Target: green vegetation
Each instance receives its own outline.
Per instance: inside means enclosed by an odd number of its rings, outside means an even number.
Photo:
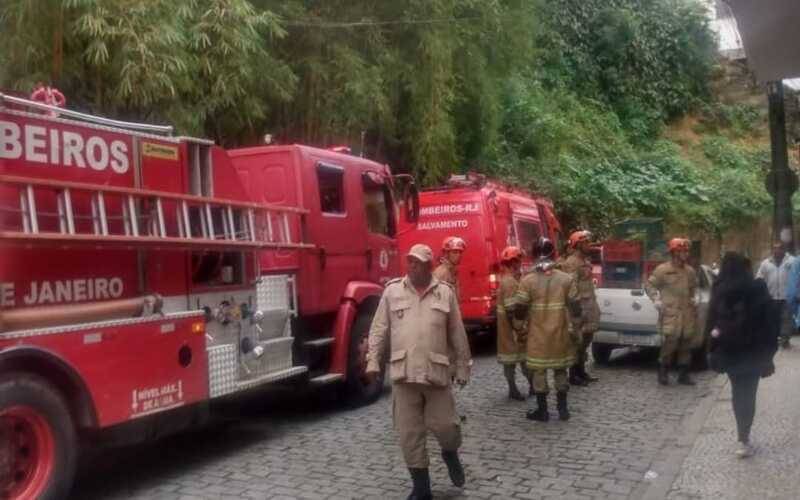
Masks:
[[[726,131],[731,135],[737,138],[746,137],[756,132],[763,126],[765,118],[757,106],[746,104],[725,104],[718,102],[711,102],[702,104],[701,110],[702,116],[701,126],[698,131],[708,133],[716,133],[722,131]]]
[[[71,107],[118,117],[176,124],[181,133],[210,136],[226,145],[253,144],[267,131],[283,142],[304,142],[322,146],[349,144],[399,170],[412,172],[426,184],[438,183],[453,171],[480,170],[541,191],[553,197],[568,227],[584,226],[603,231],[613,220],[636,215],[655,216],[717,233],[762,215],[769,203],[762,184],[764,150],[747,142],[765,120],[754,107],[722,105],[710,97],[715,42],[697,0],[401,0],[396,2],[269,0],[56,0],[49,2],[9,0],[0,5],[0,27],[6,41],[0,48],[0,86],[28,92],[36,81],[51,81],[66,93]],[[713,135],[687,145],[670,141],[667,127],[688,114],[698,116],[697,133]]]

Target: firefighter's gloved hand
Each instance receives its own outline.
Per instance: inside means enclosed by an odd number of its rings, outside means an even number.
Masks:
[[[527,307],[520,305],[512,306],[512,313],[514,317],[519,320],[524,320],[528,317],[528,312]]]
[[[579,301],[567,300],[567,306],[569,310],[571,315],[575,318],[580,318],[582,314],[583,310],[581,305]]]
[[[460,387],[458,388],[463,388],[467,385],[468,381],[464,379],[458,378],[457,380],[456,378],[456,384]]]
[[[379,375],[379,372],[373,371],[368,371],[366,372],[365,373],[365,379],[368,385],[372,385],[377,379]]]

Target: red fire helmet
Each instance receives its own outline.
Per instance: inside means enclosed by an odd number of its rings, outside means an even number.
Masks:
[[[444,239],[442,246],[442,250],[446,252],[449,251],[465,251],[466,247],[466,243],[461,237],[451,236]]]
[[[522,251],[519,247],[513,246],[505,247],[501,253],[501,262],[507,262],[516,259],[522,258]]]
[[[585,230],[574,231],[574,232],[570,234],[569,239],[569,247],[575,248],[580,242],[585,241],[590,241],[592,238],[592,232]]]
[[[690,247],[690,240],[683,238],[674,238],[668,241],[668,248],[669,252],[688,251]]]

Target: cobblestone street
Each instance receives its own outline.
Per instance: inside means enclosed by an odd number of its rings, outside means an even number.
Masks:
[[[472,383],[457,395],[459,412],[466,417],[463,453],[468,485],[462,490],[450,485],[436,445],[431,441],[431,472],[436,498],[543,498],[638,498],[650,487],[645,476],[661,458],[662,450],[701,401],[713,398],[721,380],[709,372],[698,374],[696,388],[656,385],[653,356],[636,353],[621,356],[608,367],[594,369],[601,380],[590,389],[574,388],[570,394],[573,417],[569,422],[534,423],[524,418],[526,403],[508,401],[501,372],[491,351],[476,354]],[[96,499],[293,498],[314,499],[333,498],[404,499],[410,484],[389,418],[391,397],[389,390],[372,406],[348,411],[298,396],[269,396],[258,406],[252,402],[241,409],[244,418],[145,445],[94,453],[83,466],[72,495],[76,499]],[[756,432],[767,422],[757,420]]]

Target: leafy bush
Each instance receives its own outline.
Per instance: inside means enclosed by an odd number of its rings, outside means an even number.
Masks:
[[[548,0],[543,3],[543,17],[549,29],[541,31],[538,40],[543,49],[543,64],[540,71],[544,81],[561,83],[577,89],[580,94],[604,101],[612,106],[636,143],[655,139],[664,120],[679,116],[697,106],[709,93],[708,78],[712,70],[716,46],[714,37],[709,28],[704,5],[691,0]]]
[[[719,132],[723,130],[735,137],[743,137],[752,134],[765,125],[766,118],[758,106],[749,104],[726,104],[719,102],[711,102],[703,105],[700,110],[701,122],[700,132]]]

